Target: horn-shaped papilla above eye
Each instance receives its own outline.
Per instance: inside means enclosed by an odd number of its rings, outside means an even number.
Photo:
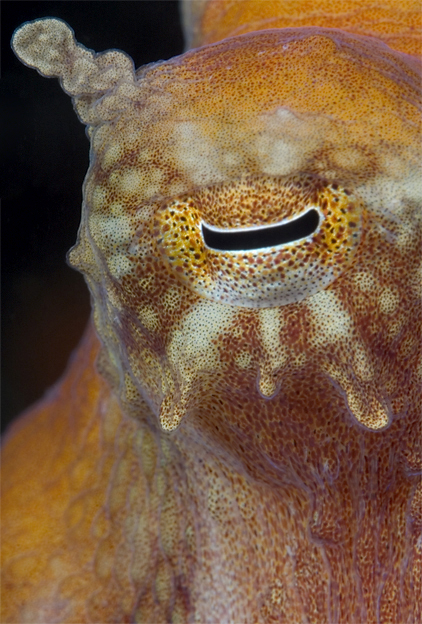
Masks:
[[[362,229],[363,209],[361,202],[347,190],[319,179],[304,176],[292,179],[276,178],[260,178],[201,189],[194,194],[173,199],[164,205],[157,214],[155,225],[158,246],[174,275],[201,296],[227,304],[251,308],[271,307],[299,301],[325,287],[337,278],[349,265],[359,244]]]

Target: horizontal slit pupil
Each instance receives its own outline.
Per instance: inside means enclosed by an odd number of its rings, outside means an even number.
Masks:
[[[269,226],[264,228],[239,231],[215,231],[202,224],[202,231],[204,240],[208,247],[215,250],[224,251],[240,251],[272,247],[292,242],[306,237],[315,232],[319,224],[319,215],[318,211],[314,209],[310,209],[302,216],[287,223]]]

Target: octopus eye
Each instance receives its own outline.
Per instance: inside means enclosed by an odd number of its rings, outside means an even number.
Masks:
[[[347,190],[336,184],[330,184],[320,179],[304,176],[292,179],[249,179],[215,187],[202,189],[191,195],[174,199],[163,206],[156,215],[155,228],[158,246],[165,261],[177,279],[181,280],[200,296],[231,305],[253,308],[272,307],[300,301],[330,284],[350,265],[360,243],[364,213],[362,203]]]
[[[285,223],[235,230],[222,230],[202,223],[202,234],[204,241],[208,248],[220,251],[243,251],[261,249],[283,245],[305,238],[312,234],[317,230],[320,220],[320,216],[317,210],[311,209],[300,216]]]

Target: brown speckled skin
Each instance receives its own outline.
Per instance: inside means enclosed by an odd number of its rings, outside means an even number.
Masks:
[[[37,22],[26,40],[15,40],[16,54],[46,75],[59,75],[90,135],[94,150],[84,190],[84,209],[78,241],[69,258],[85,275],[93,296],[95,330],[90,327],[63,380],[9,432],[3,453],[2,622],[248,622],[415,623],[421,621],[422,508],[421,469],[421,299],[420,68],[416,58],[393,50],[375,40],[326,29],[275,30],[239,36],[133,73],[129,60],[118,52],[95,57],[74,44],[68,29],[56,22]],[[216,228],[260,227],[303,214],[311,205],[322,212],[322,230],[271,254],[265,248],[232,255],[209,250],[201,239],[200,220]],[[207,17],[225,3],[197,3],[185,22],[207,43]],[[42,28],[57,41],[61,65],[49,57],[35,35]],[[227,23],[212,21],[226,36],[230,34],[231,9],[248,11],[259,3],[227,3]]]

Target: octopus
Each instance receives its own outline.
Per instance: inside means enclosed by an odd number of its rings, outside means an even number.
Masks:
[[[370,4],[351,2],[272,2],[199,0],[184,3],[183,16],[188,45],[198,46],[175,58],[135,69],[131,58],[117,49],[96,53],[78,43],[71,28],[56,17],[22,24],[11,41],[18,59],[44,76],[58,77],[91,141],[90,166],[84,183],[82,221],[68,261],[84,275],[91,294],[92,318],[63,378],[8,431],[3,448],[2,622],[376,623],[416,623],[422,621],[421,293],[422,271],[421,98],[417,2]]]

